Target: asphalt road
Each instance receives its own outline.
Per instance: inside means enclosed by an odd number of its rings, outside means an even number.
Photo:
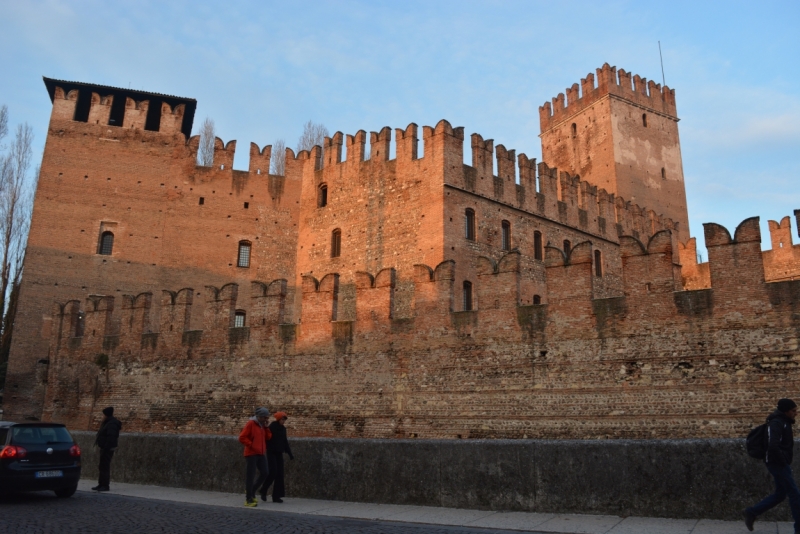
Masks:
[[[8,534],[131,533],[252,533],[299,534],[303,533],[326,534],[357,534],[361,533],[380,534],[513,534],[507,531],[363,520],[345,519],[275,512],[252,509],[189,504],[97,493],[79,492],[69,499],[57,499],[50,491],[0,497],[0,532]]]

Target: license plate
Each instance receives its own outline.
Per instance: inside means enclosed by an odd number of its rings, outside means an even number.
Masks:
[[[39,471],[35,473],[35,478],[42,478],[63,477],[63,471],[59,470],[52,470],[50,471]]]

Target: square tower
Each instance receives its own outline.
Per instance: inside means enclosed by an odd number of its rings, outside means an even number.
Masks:
[[[605,64],[597,72],[597,87],[594,73],[567,89],[566,97],[562,94],[540,107],[540,117],[543,160],[549,165],[579,175],[582,179],[632,203],[652,210],[677,222],[678,237],[683,242],[689,238],[688,216],[674,90]]]

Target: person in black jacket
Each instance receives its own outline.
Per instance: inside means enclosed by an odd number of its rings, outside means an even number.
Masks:
[[[272,497],[273,502],[278,503],[283,503],[282,499],[285,495],[284,474],[284,462],[283,453],[288,454],[290,459],[294,459],[287,437],[285,423],[288,417],[285,412],[276,412],[275,419],[269,426],[272,436],[267,445],[267,455],[269,475],[261,488],[261,500],[267,501],[267,491],[270,485],[274,482]]]
[[[779,400],[777,408],[767,419],[768,426],[767,430],[768,444],[765,462],[768,470],[775,480],[776,491],[757,504],[744,510],[744,516],[746,527],[753,532],[753,525],[757,517],[778,504],[788,497],[791,511],[794,519],[794,534],[800,534],[800,491],[793,477],[791,466],[793,455],[793,434],[792,429],[797,413],[797,405],[793,400],[784,398]]]
[[[113,455],[118,446],[118,440],[122,425],[120,421],[113,416],[114,411],[114,407],[108,407],[101,410],[105,417],[96,436],[95,445],[101,450],[99,464],[99,484],[91,489],[95,491],[110,491],[110,466]]]

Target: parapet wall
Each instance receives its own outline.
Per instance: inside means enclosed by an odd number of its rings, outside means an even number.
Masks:
[[[624,99],[644,108],[663,114],[677,120],[677,115],[674,89],[647,80],[605,63],[602,67],[596,70],[597,85],[595,85],[595,75],[590,73],[581,81],[580,86],[576,83],[566,90],[566,98],[562,92],[550,102],[546,102],[539,108],[541,133],[543,133],[577,113],[593,105],[601,99],[610,95]]]
[[[484,260],[476,284],[478,310],[453,312],[454,283],[459,266],[453,262],[419,267],[414,279],[412,317],[396,319],[393,308],[396,274],[390,270],[345,281],[333,272],[319,279],[304,276],[299,323],[281,323],[288,304],[282,281],[251,285],[245,328],[234,328],[234,314],[247,299],[234,284],[209,292],[202,331],[185,330],[194,292],[188,289],[161,296],[160,332],[142,330],[152,297],[126,297],[118,315],[112,298],[92,297],[84,305],[83,336],[76,336],[76,308],[82,303],[68,303],[55,308],[45,419],[65,421],[75,428],[93,428],[101,406],[114,404],[132,431],[233,433],[257,404],[290,412],[296,436],[439,438],[620,438],[740,437],[772,408],[776,399],[799,385],[800,281],[765,283],[757,217],[743,222],[732,237],[722,226],[706,224],[711,289],[681,291],[681,271],[670,232],[659,232],[645,245],[631,237],[621,237],[624,297],[595,299],[591,242],[579,243],[568,253],[551,246],[546,249],[548,305],[520,306],[519,254],[512,252],[499,262]],[[341,289],[347,284],[356,284],[354,320],[342,321]]]
[[[296,424],[290,417],[288,427],[295,460],[286,463],[286,489],[288,497],[375,503],[437,506],[474,509],[550,513],[587,513],[629,516],[740,520],[741,510],[771,492],[772,481],[762,464],[746,455],[743,439],[731,440],[552,441],[528,440],[395,440],[294,438]],[[113,481],[234,493],[242,493],[242,448],[235,436],[143,434],[123,432],[113,465]],[[73,432],[84,454],[83,478],[97,478],[98,450],[93,446],[94,432]],[[789,521],[788,506],[782,506],[761,519]]]

